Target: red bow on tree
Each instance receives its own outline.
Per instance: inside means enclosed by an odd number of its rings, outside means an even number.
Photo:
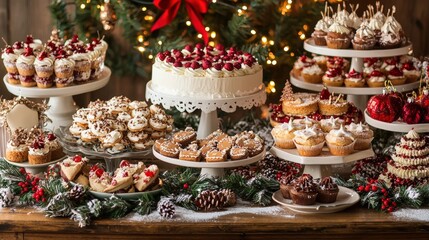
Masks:
[[[202,34],[203,39],[206,45],[208,42],[208,35],[206,31],[202,22],[202,14],[206,13],[208,9],[208,4],[206,0],[184,0],[185,4],[190,20],[194,27],[198,32]],[[152,32],[165,26],[172,22],[176,16],[181,4],[182,0],[154,0],[154,5],[158,8],[165,11],[154,24],[151,29]]]

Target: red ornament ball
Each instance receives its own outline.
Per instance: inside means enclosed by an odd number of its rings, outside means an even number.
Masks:
[[[414,102],[414,100],[413,98],[409,98],[407,103],[403,106],[402,111],[402,120],[408,124],[415,124],[419,123],[422,119],[422,108],[418,103]]]
[[[395,98],[390,95],[385,93],[382,93],[384,94],[372,96],[368,102],[367,106],[367,110],[370,117],[380,121],[387,122],[392,122],[398,119],[399,115],[400,115],[399,110],[399,108],[394,104],[397,104],[397,100],[393,99]]]

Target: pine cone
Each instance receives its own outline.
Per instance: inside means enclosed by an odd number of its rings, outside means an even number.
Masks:
[[[169,199],[163,199],[158,202],[157,209],[158,213],[164,218],[173,218],[175,214],[175,206],[171,200]]]
[[[69,199],[76,201],[81,199],[85,194],[86,192],[86,188],[83,186],[79,184],[77,184],[73,186],[69,192]]]
[[[227,202],[227,196],[225,196],[223,192],[216,190],[207,190],[203,191],[196,197],[195,202],[196,207],[200,210],[205,211],[210,211],[223,209]]]
[[[97,199],[90,200],[92,201],[87,202],[87,205],[89,209],[91,214],[95,217],[99,217],[101,215],[103,206],[101,201]]]
[[[0,207],[8,207],[12,205],[14,201],[15,196],[14,195],[11,191],[10,188],[1,188],[0,191]]]
[[[221,189],[223,190],[219,190],[227,197],[227,200],[225,206],[228,207],[236,205],[237,201],[237,198],[235,193],[230,189]]]
[[[266,168],[268,169],[263,169],[261,172],[262,175],[268,178],[272,179],[276,179],[277,173],[278,171],[274,169],[270,168]]]

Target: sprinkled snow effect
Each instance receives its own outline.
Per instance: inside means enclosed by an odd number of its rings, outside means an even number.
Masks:
[[[395,217],[403,219],[405,218],[405,219],[421,221],[425,221],[429,222],[429,209],[401,209],[392,213]]]
[[[406,192],[408,196],[408,198],[413,199],[413,200],[419,198],[420,194],[415,188],[412,188],[411,186],[407,188],[406,191]]]
[[[278,215],[287,218],[291,218],[295,217],[285,212],[283,208],[279,206],[259,207],[253,207],[247,202],[238,201],[236,206],[227,208],[227,209],[221,211],[209,212],[198,212],[190,210],[177,206],[176,207],[176,214],[173,219],[163,219],[156,210],[148,215],[143,216],[136,213],[132,213],[123,219],[129,221],[135,221],[154,222],[166,220],[167,221],[179,221],[198,222],[211,221],[215,220],[220,217],[231,214],[235,214],[246,213],[258,215]]]

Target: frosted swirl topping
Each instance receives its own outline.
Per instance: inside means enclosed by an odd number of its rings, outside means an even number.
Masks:
[[[356,36],[360,37],[361,38],[373,38],[375,37],[375,33],[372,29],[367,26],[363,25],[365,26],[361,26],[356,32]]]
[[[369,23],[368,26],[368,27],[374,31],[379,30],[383,27],[383,23],[379,20],[376,18],[372,18]]]
[[[400,31],[402,30],[402,26],[401,25],[393,16],[389,16],[389,18],[388,16],[385,22],[385,24],[390,23],[394,29],[398,30],[396,31]]]
[[[394,25],[390,22],[387,22],[382,26],[381,31],[383,34],[388,34],[392,33],[396,35],[399,35],[399,30],[393,26]]]
[[[56,59],[54,65],[55,63],[55,67],[61,67],[65,66],[71,68],[73,68],[75,65],[75,61],[73,59],[67,58],[59,58],[61,59]]]
[[[39,59],[41,58],[36,58],[34,64],[36,66],[40,66],[40,67],[44,66],[48,66],[49,67],[54,65],[54,61],[53,57],[46,57],[41,60]]]
[[[315,126],[311,127],[306,127],[305,129],[296,131],[294,132],[295,136],[296,137],[301,138],[306,140],[311,138],[316,137],[323,136],[323,132],[318,128]]]
[[[18,57],[17,61],[17,64],[22,63],[29,65],[33,64],[35,60],[35,56],[34,55],[30,55],[26,56],[23,54],[22,54]]]
[[[323,74],[323,72],[321,68],[316,64],[314,65],[313,65],[309,67],[304,67],[302,73],[307,74],[313,75],[318,74]]]
[[[362,124],[361,122],[357,124],[355,123],[351,123],[350,125],[346,126],[346,129],[349,131],[354,132],[361,133],[369,131],[369,126],[365,124]]]
[[[350,31],[346,26],[339,24],[341,23],[335,22],[329,27],[329,32],[341,33],[342,34],[349,34],[350,32]]]
[[[296,128],[291,118],[288,123],[283,123],[281,124],[276,126],[275,128],[282,131],[291,132],[295,130],[296,130]]]
[[[314,28],[315,30],[327,32],[329,28],[329,26],[326,21],[325,21],[322,19],[318,21]]]
[[[339,138],[347,138],[353,140],[351,141],[355,140],[355,139],[352,133],[345,130],[342,124],[341,127],[337,130],[334,129],[330,131],[328,135],[327,136],[327,140],[329,135],[331,137],[334,139]]]
[[[89,53],[85,52],[81,53],[75,53],[72,55],[71,56],[72,59],[76,61],[90,61],[91,59],[91,55]]]
[[[18,60],[18,55],[14,53],[8,53],[5,51],[4,50],[1,56],[1,58],[5,60],[6,61],[12,62],[16,62],[17,58]]]
[[[418,133],[414,130],[413,129],[411,130],[405,135],[407,137],[405,138],[416,140],[416,139],[420,139],[420,137]]]
[[[352,12],[349,16],[350,21],[352,24],[351,28],[358,29],[362,23],[362,19],[355,13],[357,12]]]
[[[334,190],[338,189],[338,188],[337,184],[335,184],[331,177],[326,177],[322,179],[319,185],[319,186],[321,189],[322,190]]]
[[[338,118],[334,118],[332,115],[329,119],[322,119],[321,122],[322,125],[332,126],[333,127],[342,126],[342,125],[344,122],[345,121],[341,119],[337,117]]]

